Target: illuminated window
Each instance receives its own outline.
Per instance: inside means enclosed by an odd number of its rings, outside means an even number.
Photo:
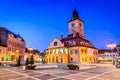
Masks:
[[[51,54],[52,54],[52,51],[48,52]]]
[[[10,55],[7,55],[6,60],[9,61],[10,61]]]
[[[56,54],[60,53],[59,52],[58,48],[56,51]]]
[[[54,46],[57,46],[57,42],[54,42]]]
[[[55,54],[55,50],[54,51],[53,49],[52,54]]]
[[[60,49],[60,53],[63,54],[63,49]]]
[[[68,51],[69,50],[65,49],[65,53],[68,53]]]

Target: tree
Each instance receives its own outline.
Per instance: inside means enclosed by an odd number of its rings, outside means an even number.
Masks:
[[[20,55],[17,61],[17,66],[21,66],[21,57]]]
[[[30,64],[29,63],[29,59],[27,57],[26,61],[26,65]]]
[[[34,59],[33,55],[31,55],[30,60],[30,62],[29,62],[31,65],[31,67],[33,63],[34,65]]]

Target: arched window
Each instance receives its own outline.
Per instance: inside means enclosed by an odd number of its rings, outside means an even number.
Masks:
[[[73,61],[73,58],[71,56],[70,60]]]
[[[54,46],[57,46],[57,42],[54,42]]]
[[[52,62],[54,62],[54,57],[52,57]]]
[[[58,63],[58,56],[56,56],[56,63]]]
[[[61,63],[63,63],[63,58],[61,58]]]

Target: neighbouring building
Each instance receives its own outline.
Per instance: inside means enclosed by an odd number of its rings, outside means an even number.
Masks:
[[[1,45],[4,49],[5,47],[5,52],[1,54],[0,55],[1,56],[3,57],[0,59],[0,61],[17,61],[18,57],[21,56],[22,61],[24,56],[25,51],[26,43],[24,39],[18,34],[16,34],[12,32],[5,28],[1,27],[0,28],[0,47]]]
[[[120,45],[118,45],[116,46],[119,57],[120,59]]]
[[[75,9],[73,12],[71,20],[68,22],[68,26],[69,32],[68,36],[66,37],[61,36],[60,39],[55,38],[50,44],[47,50],[46,51],[46,59],[48,63],[84,63],[82,64],[86,63],[88,64],[89,63],[95,63],[97,62],[98,52],[97,48],[89,41],[86,38],[85,40],[84,31],[84,23],[79,17],[77,10]]]
[[[0,61],[4,61],[6,59],[5,55],[6,57],[7,48],[3,46],[0,46]]]
[[[29,60],[32,54],[34,57],[34,61],[39,61],[40,57],[41,58],[39,50],[33,50],[31,51],[27,48],[26,47],[24,60],[25,62],[28,57]]]
[[[119,55],[116,48],[114,48],[113,51],[109,49],[102,49],[98,51],[98,60],[111,61],[114,59],[112,58],[117,59],[118,59]]]

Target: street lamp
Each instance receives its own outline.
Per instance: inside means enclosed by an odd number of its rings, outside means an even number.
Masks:
[[[113,50],[116,46],[117,45],[111,42],[107,45],[108,49],[109,47],[112,53],[112,58],[113,66],[115,64],[113,54],[114,56]]]

